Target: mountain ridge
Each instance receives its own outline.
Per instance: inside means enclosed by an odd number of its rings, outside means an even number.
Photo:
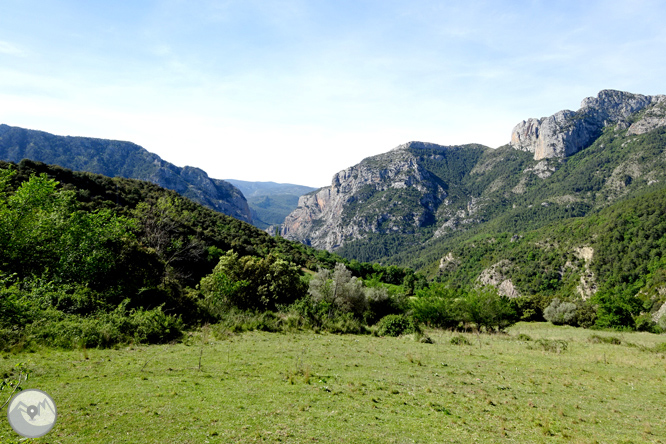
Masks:
[[[252,222],[251,211],[243,194],[234,186],[226,181],[211,178],[202,169],[190,166],[178,167],[164,160],[157,155],[134,143],[122,141],[86,137],[60,136],[41,131],[27,129],[0,124],[0,160],[18,162],[25,158],[78,171],[84,171],[111,177],[117,176],[131,179],[146,180],[175,191],[180,194],[212,209],[250,223]]]

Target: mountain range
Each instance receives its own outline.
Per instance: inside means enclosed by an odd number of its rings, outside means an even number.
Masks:
[[[525,120],[517,124],[511,133],[510,143],[496,149],[476,144],[448,146],[412,141],[385,153],[371,157],[336,174],[330,185],[302,196],[296,209],[287,217],[280,230],[281,236],[359,260],[402,264],[435,272],[452,247],[477,233],[506,233],[521,234],[561,220],[586,216],[613,204],[662,187],[666,184],[666,133],[666,95],[650,96],[604,89],[595,97],[584,99],[578,111],[561,111],[549,117]]]
[[[577,111],[563,110],[548,117],[526,119],[512,128],[510,142],[496,149],[477,144],[447,146],[424,142],[408,142],[382,154],[373,156],[334,175],[330,186],[314,190],[300,185],[210,179],[201,169],[176,167],[132,143],[87,138],[54,136],[47,133],[0,125],[0,158],[15,162],[25,158],[105,175],[144,179],[171,189],[199,203],[262,228],[279,224],[280,237],[343,256],[353,269],[360,261],[409,267],[454,287],[492,285],[509,297],[544,298],[538,309],[542,311],[554,297],[567,298],[577,294],[584,299],[598,293],[639,295],[653,312],[666,303],[666,168],[666,98],[604,89],[595,97],[585,98]]]

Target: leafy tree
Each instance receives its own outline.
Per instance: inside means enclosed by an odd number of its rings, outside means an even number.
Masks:
[[[250,309],[259,310],[274,310],[280,305],[288,305],[304,295],[305,289],[301,279],[298,267],[280,258],[270,255],[265,258],[250,256],[239,257],[237,253],[230,251],[221,257],[213,272],[208,276],[202,279],[200,286],[203,294],[209,299],[230,307],[234,307],[244,310]]]
[[[499,296],[496,289],[491,287],[484,287],[484,288],[471,290],[462,301],[461,306],[462,317],[464,321],[474,323],[479,329],[483,328],[487,331],[491,331],[495,329],[503,329],[515,323],[516,321],[516,315],[506,297]]]

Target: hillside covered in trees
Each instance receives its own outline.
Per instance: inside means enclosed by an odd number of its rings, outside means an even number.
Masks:
[[[88,346],[108,345],[129,340],[160,342],[178,338],[183,328],[217,320],[221,308],[257,311],[276,310],[307,296],[307,280],[320,268],[332,270],[337,263],[346,264],[355,279],[375,276],[376,281],[402,285],[405,280],[413,286],[418,277],[411,270],[348,261],[325,251],[320,251],[268,234],[249,224],[209,209],[149,182],[70,171],[60,167],[25,160],[18,164],[0,163],[0,338],[5,347],[31,341],[66,346],[76,345],[72,341]],[[214,269],[224,271],[212,278]]]

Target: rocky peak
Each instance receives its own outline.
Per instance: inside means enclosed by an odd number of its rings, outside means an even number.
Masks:
[[[300,241],[318,248],[332,250],[342,246],[345,242],[362,238],[369,233],[382,233],[411,231],[432,221],[437,208],[447,194],[435,177],[421,165],[410,149],[419,147],[442,149],[439,145],[416,142],[410,142],[385,153],[365,159],[360,163],[337,173],[332,177],[331,185],[300,197],[298,207],[286,219],[280,230],[282,236],[288,239]]]
[[[664,96],[648,96],[613,90],[603,90],[595,97],[589,97],[583,100],[578,111],[563,110],[551,116],[538,119],[531,118],[516,125],[512,132],[510,144],[513,148],[534,153],[534,160],[557,157],[562,158],[569,156],[589,146],[600,134],[604,127],[616,124],[620,124],[627,128],[629,117],[642,110],[660,103]]]

